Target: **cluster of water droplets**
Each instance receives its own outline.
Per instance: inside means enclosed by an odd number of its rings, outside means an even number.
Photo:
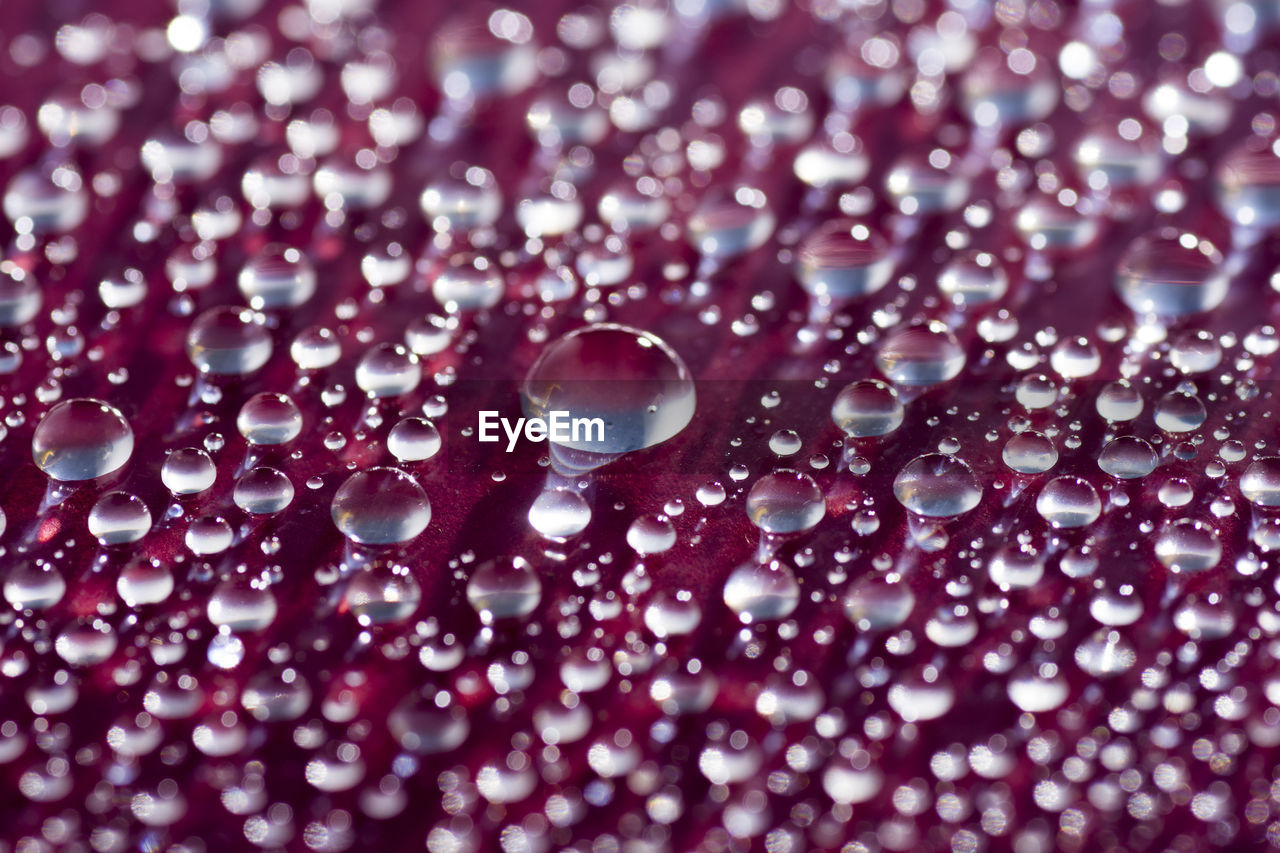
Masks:
[[[0,841],[20,851],[157,849],[728,850],[1242,849],[1280,844],[1280,577],[1280,458],[1274,421],[1280,198],[1278,16],[1263,2],[1142,4],[657,2],[457,7],[355,0],[226,1],[23,15],[0,33],[0,325],[0,680],[0,762],[7,774]],[[484,412],[512,422],[568,418],[569,435],[484,435]]]

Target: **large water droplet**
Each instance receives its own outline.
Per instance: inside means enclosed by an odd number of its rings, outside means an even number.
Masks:
[[[869,295],[881,290],[890,280],[894,266],[889,242],[880,232],[853,220],[841,219],[826,222],[801,243],[796,254],[796,269],[801,285],[813,296],[835,300],[843,300]]]
[[[688,221],[686,228],[688,240],[702,254],[709,258],[727,259],[749,252],[763,245],[772,235],[777,220],[767,205],[763,193],[747,188],[740,188],[733,197],[710,196],[700,204]]]
[[[478,613],[491,620],[523,617],[533,612],[541,602],[541,582],[533,568],[522,558],[517,557],[489,561],[476,568],[467,584],[467,600]]]
[[[692,419],[696,402],[695,388],[687,367],[676,352],[655,335],[622,325],[602,323],[575,330],[547,346],[530,369],[521,389],[523,410],[527,416],[549,419],[554,411],[567,412],[570,419],[601,419],[604,424],[602,441],[597,430],[584,428],[579,435],[555,443],[576,450],[605,454],[621,454],[656,445],[677,435]]]
[[[394,468],[374,467],[351,475],[336,492],[331,505],[331,516],[338,529],[351,540],[360,544],[379,545],[400,543],[413,539],[426,529],[431,519],[431,506],[425,491],[409,474]]]
[[[1246,468],[1239,480],[1239,488],[1244,497],[1257,506],[1267,508],[1280,506],[1280,457],[1268,456],[1257,459]]]
[[[316,272],[310,261],[296,248],[271,243],[247,262],[240,272],[237,281],[239,289],[251,307],[259,310],[294,307],[304,304],[314,295],[316,288]]]
[[[37,466],[52,479],[63,481],[80,481],[98,478],[117,470],[129,462],[134,446],[134,436],[129,424],[119,410],[99,400],[78,398],[61,402],[47,412],[35,429],[31,446],[32,456]]]
[[[876,366],[894,383],[907,386],[924,386],[946,382],[959,374],[966,361],[965,354],[953,334],[942,323],[932,322],[927,324],[907,327],[896,332],[882,342],[876,354]]]
[[[905,412],[904,407],[895,389],[880,380],[868,379],[850,383],[841,390],[831,408],[832,421],[844,432],[852,438],[872,437],[886,435],[896,430],[903,423]]]
[[[302,416],[296,404],[287,395],[270,392],[262,392],[251,397],[241,408],[236,421],[238,431],[250,444],[268,446],[288,443],[298,436],[302,429]]]
[[[826,512],[826,506],[823,494],[811,477],[806,474],[788,469],[781,469],[761,477],[752,487],[747,497],[746,506],[747,515],[756,526],[767,533],[776,534],[795,533],[811,529],[822,520]]]
[[[1118,262],[1116,276],[1116,288],[1124,302],[1137,313],[1174,317],[1211,310],[1219,305],[1226,296],[1229,282],[1222,269],[1223,257],[1209,242],[1191,235],[1162,232],[1138,238],[1126,250]]]
[[[181,448],[168,453],[161,469],[161,479],[166,488],[175,495],[181,496],[197,494],[206,490],[215,483],[217,471],[215,464],[206,451],[196,448]]]
[[[104,545],[128,544],[140,540],[150,529],[152,521],[151,513],[145,503],[135,495],[121,491],[112,491],[104,494],[96,501],[90,512],[87,522],[90,533]]]
[[[187,352],[193,364],[203,373],[226,376],[235,376],[250,373],[262,367],[270,358],[273,348],[272,338],[262,317],[249,309],[222,306],[210,309],[202,314],[193,322],[186,339]]]
[[[590,522],[592,513],[590,507],[584,498],[576,492],[568,489],[549,489],[540,493],[529,509],[528,518],[530,525],[542,536],[554,539],[564,539],[582,532]]]
[[[895,496],[904,507],[917,515],[939,518],[948,518],[960,515],[977,507],[981,500],[983,490],[974,472],[963,460],[944,454],[931,453],[920,456],[908,463],[895,478],[893,486]]]
[[[753,562],[744,563],[735,569],[725,581],[722,594],[726,605],[746,624],[785,619],[796,609],[800,598],[800,588],[792,571],[788,566],[775,561],[766,565]]]
[[[1099,454],[1098,465],[1106,473],[1119,479],[1138,479],[1146,476],[1154,471],[1158,463],[1158,458],[1154,450],[1144,439],[1134,436],[1121,436],[1107,443]]]
[[[1207,570],[1217,565],[1222,555],[1222,548],[1216,531],[1202,521],[1190,519],[1180,519],[1166,526],[1156,539],[1155,552],[1157,559],[1173,572],[1199,572]]]
[[[1061,476],[1047,483],[1036,498],[1036,509],[1040,516],[1057,528],[1077,528],[1090,524],[1100,516],[1102,508],[1100,498],[1092,485],[1082,478],[1071,476]]]
[[[1280,158],[1273,140],[1250,138],[1226,155],[1215,170],[1216,197],[1219,206],[1225,214],[1240,225],[1268,229],[1280,224]]]

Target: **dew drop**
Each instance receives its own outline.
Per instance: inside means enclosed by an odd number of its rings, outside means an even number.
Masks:
[[[957,516],[976,508],[981,501],[983,490],[972,469],[962,460],[951,455],[933,453],[920,456],[907,463],[895,478],[893,486],[895,498],[908,510],[918,515],[933,518],[948,518]]]
[[[430,502],[422,488],[412,476],[395,468],[375,467],[351,475],[336,492],[331,504],[331,514],[334,524],[346,537],[359,544],[384,545],[405,542],[418,536],[427,528],[432,514]]]
[[[811,477],[803,473],[788,469],[781,469],[761,477],[752,487],[747,496],[746,511],[752,523],[766,533],[784,534],[801,532],[815,527],[826,514],[825,500],[821,491]]]
[[[134,437],[132,429],[119,410],[99,400],[78,398],[60,402],[47,412],[36,427],[32,439],[31,452],[36,465],[52,479],[62,481],[80,481],[98,478],[122,468],[129,460],[134,448]]]

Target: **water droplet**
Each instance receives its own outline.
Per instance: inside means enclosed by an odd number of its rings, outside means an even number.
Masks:
[[[236,376],[251,373],[266,364],[272,353],[274,343],[261,315],[247,309],[223,306],[210,309],[202,314],[193,322],[186,339],[187,352],[193,364],[203,373],[224,376]]]
[[[47,412],[36,427],[32,439],[31,452],[36,465],[52,479],[62,481],[80,481],[98,478],[117,470],[129,462],[134,446],[134,433],[119,410],[99,400],[79,398],[60,402]]]
[[[761,247],[772,235],[777,220],[758,190],[741,189],[733,196],[724,197],[713,195],[702,201],[689,219],[686,228],[688,241],[703,255],[710,258],[729,259]]]
[[[492,308],[501,302],[506,287],[502,272],[498,265],[484,255],[474,254],[460,254],[451,258],[448,265],[440,271],[432,285],[432,292],[437,301],[448,311],[477,311]]]
[[[1100,516],[1102,507],[1100,498],[1092,485],[1082,478],[1071,476],[1061,476],[1048,482],[1041,490],[1035,503],[1038,514],[1056,528],[1075,528],[1089,525]]]
[[[1117,380],[1106,384],[1099,392],[1095,402],[1096,409],[1103,418],[1111,422],[1121,422],[1133,420],[1140,415],[1144,407],[1144,401],[1139,391],[1127,380]]]
[[[130,608],[136,608],[165,601],[173,591],[175,586],[174,578],[169,568],[159,561],[141,560],[134,560],[124,567],[116,582],[116,590],[122,601]]]
[[[1098,461],[1099,468],[1109,475],[1121,479],[1139,479],[1152,473],[1158,465],[1158,458],[1153,448],[1145,440],[1135,436],[1121,436],[1107,443],[1099,454]]]
[[[1157,403],[1154,414],[1155,423],[1160,429],[1170,432],[1189,432],[1197,429],[1206,421],[1207,414],[1204,404],[1196,395],[1182,391],[1175,391],[1163,396]]]
[[[985,304],[1001,299],[1008,290],[1008,276],[994,255],[984,251],[970,250],[960,254],[947,263],[938,274],[938,289],[955,304],[966,308]]]
[[[925,386],[946,382],[958,375],[965,365],[965,355],[955,337],[945,326],[935,322],[924,325],[910,326],[892,334],[881,343],[876,355],[876,364],[883,374],[896,384],[908,386]]]
[[[263,392],[253,396],[242,406],[237,417],[237,429],[250,444],[264,446],[285,444],[296,438],[302,431],[302,415],[295,403],[287,395],[269,392]]]
[[[0,270],[0,328],[14,328],[22,326],[34,319],[40,311],[43,299],[42,289],[33,276],[17,271]]]
[[[1172,317],[1208,311],[1218,306],[1226,296],[1229,282],[1222,268],[1223,260],[1220,252],[1207,241],[1190,235],[1163,232],[1138,238],[1126,250],[1117,263],[1116,288],[1124,302],[1136,313]]]
[[[1232,150],[1220,161],[1215,172],[1215,185],[1217,202],[1223,213],[1242,226],[1269,229],[1280,223],[1280,158],[1272,141],[1251,137]]]
[[[238,288],[252,308],[259,310],[297,307],[311,299],[316,290],[316,272],[310,261],[298,249],[271,243],[246,263],[240,272],[237,281]]]
[[[491,620],[525,617],[536,610],[541,600],[541,582],[532,567],[521,557],[492,560],[477,567],[468,581],[466,592],[468,602],[479,613]]]
[[[466,170],[464,179],[444,177],[435,180],[424,189],[420,199],[420,205],[424,215],[437,231],[459,230],[463,231],[486,227],[494,223],[502,212],[502,198],[492,174],[486,170],[476,167],[472,167]]]
[[[1268,456],[1257,459],[1248,466],[1240,477],[1239,486],[1242,495],[1256,506],[1265,508],[1280,507],[1280,457]]]
[[[236,483],[233,490],[233,499],[238,508],[249,514],[270,514],[282,511],[293,501],[295,490],[287,475],[276,469],[264,465],[250,469]]]
[[[549,489],[540,493],[529,509],[528,518],[530,525],[542,536],[553,539],[566,539],[576,535],[586,529],[590,522],[592,514],[590,506],[582,496],[570,489]]]
[[[1029,430],[1013,435],[1005,445],[1002,454],[1003,461],[1011,469],[1023,474],[1039,474],[1050,470],[1058,462],[1058,451],[1051,441],[1044,434]]]
[[[902,424],[906,412],[895,388],[875,378],[850,383],[841,390],[832,406],[831,417],[838,428],[851,437],[856,438],[874,437],[890,434]]]
[[[695,408],[695,390],[691,375],[677,353],[658,337],[626,326],[604,323],[577,329],[547,346],[532,366],[522,387],[522,406],[527,417],[549,418],[553,411],[567,411],[571,419],[600,419],[604,422],[603,439],[598,441],[599,432],[587,429],[578,437],[559,443],[571,449],[605,454],[621,454],[657,445],[677,435],[692,419]]]
[[[351,540],[360,544],[381,545],[405,542],[418,536],[427,528],[432,515],[430,502],[422,488],[409,474],[394,468],[374,467],[351,475],[336,492],[331,505],[331,516],[338,529]]]
[[[746,512],[752,523],[766,533],[785,534],[806,531],[817,525],[827,513],[823,494],[811,477],[803,473],[788,469],[779,469],[758,479],[749,492],[746,503]]]
[[[217,472],[215,464],[206,451],[196,448],[182,448],[168,453],[161,469],[161,478],[163,483],[174,495],[181,496],[197,494],[208,489],[214,484]]]
[[[723,601],[745,624],[786,619],[796,608],[800,599],[800,588],[791,569],[784,564],[775,561],[766,565],[753,562],[744,563],[735,569],[726,580],[723,587]]]
[[[417,356],[400,343],[382,343],[371,348],[361,359],[356,368],[356,385],[369,396],[380,398],[395,397],[410,393],[419,385],[422,375],[422,366]]]
[[[1200,520],[1180,519],[1166,526],[1155,541],[1155,553],[1158,560],[1173,572],[1200,572],[1215,567],[1221,559],[1222,551],[1217,532]]]
[[[394,457],[403,462],[417,462],[432,458],[441,448],[442,440],[438,430],[431,421],[424,418],[409,417],[401,420],[392,428],[387,437],[387,448]]]
[[[110,491],[102,495],[95,503],[88,516],[87,525],[90,532],[102,545],[113,545],[133,543],[144,537],[151,527],[152,517],[147,505],[134,494],[121,491]]]
[[[812,296],[834,300],[845,300],[870,295],[884,288],[893,275],[894,263],[888,240],[880,232],[854,220],[840,219],[826,222],[804,240],[796,251],[796,273],[801,284]]]
[[[627,543],[641,556],[667,552],[676,544],[677,534],[671,522],[664,518],[653,516],[643,516],[633,521],[626,534]]]
[[[896,476],[893,485],[895,498],[908,510],[918,515],[934,518],[948,518],[957,516],[976,508],[981,500],[983,490],[972,469],[962,460],[950,455],[933,453],[920,456],[908,463]]]

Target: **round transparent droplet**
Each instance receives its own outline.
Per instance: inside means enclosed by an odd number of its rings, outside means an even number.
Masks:
[[[870,295],[884,288],[892,277],[894,261],[888,239],[877,230],[855,220],[839,219],[826,222],[804,240],[796,251],[796,274],[802,286],[813,296],[833,300],[844,300]]]
[[[1139,390],[1127,380],[1119,380],[1108,383],[1101,388],[1095,401],[1095,408],[1102,417],[1111,422],[1125,422],[1137,418],[1143,411],[1144,401]]]
[[[671,549],[676,543],[677,535],[673,525],[666,518],[657,516],[643,516],[633,521],[628,528],[626,538],[628,545],[640,555],[659,554]]]
[[[933,518],[951,518],[970,511],[978,506],[982,497],[983,489],[972,469],[962,460],[947,454],[930,453],[920,456],[905,465],[895,478],[893,485],[895,498],[909,511],[918,515]]]
[[[892,334],[882,342],[876,354],[876,363],[881,372],[896,384],[907,386],[925,386],[946,382],[959,374],[966,361],[965,354],[955,337],[945,326],[935,322],[923,325],[910,326]]]
[[[1206,420],[1207,414],[1204,404],[1196,395],[1182,391],[1175,391],[1163,396],[1157,403],[1154,414],[1155,423],[1160,429],[1170,432],[1189,432],[1198,429]]]
[[[535,499],[528,512],[528,522],[541,535],[550,539],[565,539],[576,535],[586,529],[591,520],[592,514],[590,506],[584,498],[575,491],[560,488],[544,490]]]
[[[236,505],[245,512],[253,515],[270,514],[282,511],[293,501],[295,490],[287,475],[277,469],[265,466],[259,466],[249,470],[237,481],[233,490],[233,499]]]
[[[1073,476],[1062,476],[1049,481],[1041,490],[1035,503],[1038,514],[1056,528],[1075,528],[1087,526],[1097,520],[1101,513],[1101,501],[1094,487],[1086,480]]]
[[[186,339],[187,353],[193,364],[203,373],[219,376],[238,376],[254,372],[266,364],[272,353],[274,343],[262,317],[249,309],[222,306],[210,309],[202,314],[193,322]]]
[[[1219,208],[1231,219],[1240,225],[1252,228],[1271,229],[1280,223],[1280,155],[1276,150],[1275,139],[1247,138],[1219,162],[1214,174],[1216,197]]]
[[[1029,430],[1014,435],[1006,443],[1002,452],[1003,461],[1011,469],[1019,473],[1032,475],[1044,473],[1054,467],[1058,460],[1058,451],[1050,439],[1042,433]]]
[[[0,328],[14,328],[22,326],[34,319],[39,313],[43,300],[42,289],[33,276],[20,270],[8,271],[0,270]]]
[[[278,445],[290,442],[300,434],[302,429],[302,416],[296,404],[287,395],[265,391],[251,397],[241,408],[236,421],[238,431],[252,445]]]
[[[184,448],[169,452],[161,469],[161,479],[166,488],[175,495],[180,496],[197,494],[210,488],[215,481],[217,472],[215,463],[205,451],[197,448]]]
[[[448,311],[476,311],[492,308],[500,303],[504,294],[505,283],[501,268],[490,259],[482,255],[464,254],[453,257],[432,283],[432,292],[437,301]]]
[[[746,511],[751,522],[762,531],[772,534],[789,534],[809,530],[818,524],[826,514],[825,498],[816,483],[806,474],[788,469],[781,469],[760,477],[752,487],[747,496]]]
[[[1213,245],[1192,235],[1161,232],[1139,238],[1130,245],[1118,262],[1115,282],[1117,291],[1125,303],[1136,313],[1156,315],[1162,317],[1178,317],[1210,310],[1218,306],[1226,297],[1229,281],[1223,269],[1223,257]]]
[[[422,379],[422,368],[417,356],[402,344],[382,343],[370,349],[361,359],[356,368],[356,383],[361,390],[372,397],[394,397],[409,393],[416,389]]]
[[[240,291],[251,307],[259,310],[296,307],[307,302],[315,294],[317,277],[314,266],[299,249],[271,243],[246,263],[239,274],[237,282]]]
[[[290,345],[290,356],[301,370],[319,370],[334,365],[341,356],[341,344],[332,330],[319,326],[312,326],[301,330]]]
[[[62,481],[80,481],[98,478],[120,469],[130,460],[134,447],[134,432],[119,410],[102,401],[84,398],[62,401],[47,412],[36,426],[31,443],[32,458],[40,469],[52,479]]]
[[[390,431],[387,438],[387,446],[392,455],[402,462],[418,462],[432,458],[441,449],[442,441],[439,431],[431,421],[425,418],[408,417],[399,421]]]
[[[420,206],[424,215],[437,231],[468,230],[492,225],[502,212],[502,198],[492,174],[482,169],[474,167],[466,171],[466,177],[462,179],[445,177],[432,181],[424,190],[420,198]]]
[[[839,392],[831,409],[832,421],[847,435],[854,438],[874,437],[890,434],[898,428],[904,420],[905,410],[896,390],[888,384],[876,379],[868,379],[850,383]]]
[[[102,495],[95,503],[89,513],[87,525],[90,532],[102,545],[116,545],[133,543],[143,538],[151,528],[152,516],[146,504],[134,494],[121,491],[110,491]]]
[[[525,617],[536,610],[541,600],[541,583],[537,574],[524,559],[516,557],[493,560],[478,566],[472,573],[466,588],[467,600],[477,613],[490,620]]]
[[[1222,555],[1222,548],[1216,531],[1202,521],[1190,519],[1181,519],[1166,526],[1157,537],[1154,548],[1157,559],[1170,571],[1192,573],[1205,571],[1214,567],[1219,563]]]
[[[1255,506],[1266,508],[1280,507],[1280,456],[1265,456],[1257,459],[1246,468],[1239,480],[1239,487],[1242,495]]]
[[[657,445],[677,435],[693,418],[696,400],[695,387],[688,369],[675,351],[653,334],[617,324],[601,323],[578,329],[547,345],[529,371],[522,386],[522,405],[526,416],[551,421],[556,411],[568,418],[567,439],[552,434],[551,442],[576,450],[606,454],[621,454]]]
[[[769,209],[762,192],[744,187],[733,196],[713,196],[701,202],[686,224],[686,235],[689,242],[703,255],[710,258],[727,259],[741,255],[760,247],[772,236],[777,219]]]
[[[947,263],[938,274],[938,286],[943,295],[957,305],[966,308],[986,304],[1001,299],[1008,290],[1008,275],[993,254],[983,251],[971,250],[962,253]]]
[[[1216,368],[1220,363],[1223,355],[1221,346],[1214,335],[1206,331],[1188,331],[1180,334],[1171,341],[1169,353],[1169,361],[1183,373],[1194,374],[1206,373]]]
[[[746,624],[786,619],[798,606],[801,592],[800,587],[791,568],[782,563],[774,562],[767,564],[748,562],[737,567],[725,581],[722,592],[723,602]]]
[[[404,542],[415,538],[427,528],[431,518],[431,506],[425,492],[412,476],[395,468],[375,467],[351,475],[338,490],[331,503],[331,516],[338,529],[351,540],[359,544],[382,545]]]
[[[1158,465],[1158,458],[1154,449],[1144,439],[1134,436],[1121,436],[1107,443],[1099,454],[1098,461],[1099,468],[1109,475],[1121,479],[1139,479],[1152,473]]]

